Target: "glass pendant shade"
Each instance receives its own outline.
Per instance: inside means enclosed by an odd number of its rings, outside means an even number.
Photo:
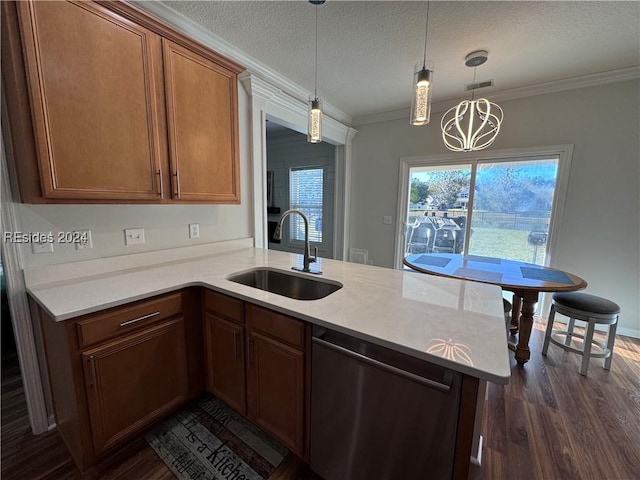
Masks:
[[[431,104],[431,89],[433,77],[433,66],[432,62],[418,62],[414,68],[413,83],[413,91],[411,111],[410,124],[418,126],[428,124],[430,120]]]
[[[503,117],[503,111],[498,105],[485,99],[466,100],[446,112],[443,117],[441,123],[442,134],[445,145],[448,149],[457,152],[469,152],[483,149],[492,144],[499,132]]]
[[[321,98],[315,97],[309,100],[308,125],[308,132],[307,141],[311,143],[320,143],[322,140],[322,103]]]

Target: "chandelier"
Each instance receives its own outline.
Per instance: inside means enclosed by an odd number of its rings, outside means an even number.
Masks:
[[[457,152],[467,152],[481,150],[492,144],[499,132],[503,117],[503,111],[498,105],[483,98],[477,100],[473,99],[476,94],[472,93],[472,99],[462,101],[456,106],[448,110],[443,116],[441,123],[442,134],[445,145],[448,149]],[[488,53],[484,51],[477,51],[469,54],[465,60],[465,66],[474,67],[474,84],[475,82],[475,67],[484,64],[487,60]]]

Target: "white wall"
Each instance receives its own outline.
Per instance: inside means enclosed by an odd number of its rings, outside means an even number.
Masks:
[[[21,245],[20,251],[22,268],[100,258],[243,238],[253,237],[253,193],[251,188],[249,98],[243,87],[239,83],[238,94],[241,195],[241,205],[49,205],[15,204],[18,225],[22,232],[62,232],[91,229],[93,249],[76,250],[74,245],[54,243],[54,253],[33,254],[30,245]],[[124,228],[144,228],[146,244],[142,245],[124,246]],[[200,223],[200,239],[189,239],[188,223]]]
[[[574,144],[574,150],[562,228],[557,232],[558,248],[554,256],[557,266],[583,277],[589,284],[587,292],[609,298],[621,305],[619,332],[640,336],[640,94],[640,81],[628,81],[600,86],[501,102],[504,113],[503,127],[494,144],[488,148],[493,150],[566,144]],[[441,138],[440,123],[442,112],[432,114],[431,123],[424,127],[411,127],[407,119],[357,126],[360,133],[353,141],[350,247],[369,250],[369,259],[376,265],[391,267],[393,263],[396,217],[392,225],[383,225],[383,216],[396,214],[398,191],[399,158],[408,156],[448,154]]]

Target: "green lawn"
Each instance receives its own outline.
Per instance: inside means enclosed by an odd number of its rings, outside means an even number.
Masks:
[[[534,247],[527,243],[528,231],[494,228],[473,228],[473,232],[471,236],[471,244],[469,250],[470,254],[505,258],[530,263],[534,262]],[[546,250],[544,245],[537,247],[536,264],[543,264]]]

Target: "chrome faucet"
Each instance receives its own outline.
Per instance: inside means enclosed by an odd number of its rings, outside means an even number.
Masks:
[[[304,241],[303,264],[303,268],[291,267],[295,270],[298,270],[303,272],[320,274],[322,272],[318,271],[312,272],[310,269],[310,264],[317,261],[318,253],[317,247],[314,247],[314,256],[310,256],[309,231],[309,224],[308,219],[302,211],[295,209],[291,209],[283,212],[279,220],[273,236],[274,240],[281,240],[281,229],[284,219],[291,214],[297,214],[301,216],[304,222],[304,231],[305,237]]]

